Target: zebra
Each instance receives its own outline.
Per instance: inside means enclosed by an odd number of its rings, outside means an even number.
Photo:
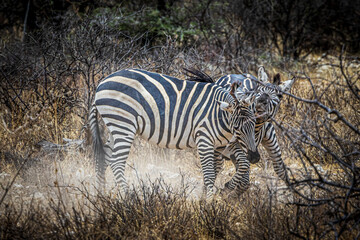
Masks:
[[[255,141],[257,146],[261,143],[265,148],[273,163],[273,166],[276,173],[286,184],[290,184],[286,169],[286,166],[281,157],[281,150],[278,143],[274,127],[271,121],[278,111],[283,94],[289,91],[294,83],[295,79],[288,80],[281,84],[280,81],[280,74],[275,75],[272,83],[269,82],[269,78],[265,71],[264,67],[260,66],[258,70],[258,79],[250,74],[232,74],[221,77],[215,81],[207,75],[199,71],[192,69],[193,70],[184,69],[196,76],[191,78],[189,80],[200,82],[215,82],[216,85],[220,86],[229,91],[232,84],[236,83],[240,86],[237,90],[238,94],[242,94],[248,91],[256,91],[256,97],[254,103],[256,111]],[[231,141],[221,153],[216,154],[216,160],[219,170],[224,163],[224,160],[232,160],[236,168],[237,168],[236,162],[238,162],[240,158],[243,163],[247,161],[243,151],[239,150],[239,147],[236,141]],[[247,159],[251,163],[257,163],[260,158],[254,159]],[[250,186],[248,181],[247,186],[241,189],[244,190]]]
[[[97,87],[93,104],[90,111],[89,120],[90,128],[93,141],[93,148],[95,159],[95,167],[98,185],[103,189],[105,182],[105,169],[110,165],[117,184],[125,193],[128,188],[124,175],[125,167],[132,143],[136,135],[160,147],[178,149],[197,148],[202,170],[207,200],[214,195],[214,182],[219,171],[219,167],[214,160],[230,141],[236,141],[242,154],[255,161],[260,158],[255,141],[255,111],[253,102],[255,98],[254,91],[236,96],[236,90],[241,83],[236,82],[230,85],[230,92],[214,83],[204,83],[182,80],[165,75],[138,69],[125,69],[114,73],[105,78]],[[238,161],[238,170],[227,184],[228,187],[233,189],[246,187],[246,176],[248,167]],[[110,133],[106,144],[102,143],[97,114],[100,115]]]

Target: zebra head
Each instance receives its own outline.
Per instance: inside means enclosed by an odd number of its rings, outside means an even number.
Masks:
[[[232,144],[235,140],[241,145],[243,149],[247,150],[247,159],[251,162],[257,162],[260,158],[257,148],[255,137],[255,123],[256,123],[254,103],[256,96],[253,91],[240,94],[236,93],[236,89],[242,84],[240,81],[234,81],[231,86],[230,92],[229,92],[233,99],[233,102],[229,103],[225,102],[220,102],[220,108],[230,113],[230,127],[233,137],[228,144]]]
[[[255,100],[256,106],[256,112],[257,118],[261,118],[261,119],[266,121],[269,119],[273,118],[276,114],[279,108],[280,103],[284,93],[288,92],[291,88],[293,84],[295,79],[288,80],[283,83],[280,83],[280,75],[279,73],[275,75],[273,80],[273,84],[269,82],[268,77],[263,66],[261,66],[258,71],[258,79],[260,83],[257,86],[257,95]]]

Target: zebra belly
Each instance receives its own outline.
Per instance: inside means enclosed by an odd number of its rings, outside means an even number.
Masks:
[[[184,142],[179,144],[177,143],[178,139],[173,138],[168,144],[160,142],[161,143],[157,143],[157,142],[155,139],[151,138],[150,139],[146,136],[139,134],[140,137],[148,142],[153,145],[155,145],[162,148],[175,149],[182,149],[195,148],[196,146],[195,142],[192,140],[189,141],[188,144]]]

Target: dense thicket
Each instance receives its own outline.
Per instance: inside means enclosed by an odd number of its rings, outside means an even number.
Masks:
[[[260,48],[276,48],[279,53],[284,56],[290,56],[296,59],[310,52],[338,49],[343,45],[347,45],[347,51],[355,53],[360,51],[360,0],[346,0],[342,1],[326,0],[290,0],[266,1],[230,0],[223,1],[209,0],[186,1],[180,0],[158,0],[146,1],[142,0],[130,1],[67,1],[63,0],[53,1],[38,0],[18,1],[5,0],[0,7],[0,25],[2,40],[21,38],[28,33],[41,30],[43,24],[61,25],[62,19],[66,14],[76,14],[83,20],[102,11],[116,11],[119,17],[128,16],[117,29],[133,36],[146,33],[148,41],[154,41],[169,35],[177,37],[182,43],[195,35],[202,41],[209,41],[227,50],[236,56],[242,55],[244,46]],[[188,44],[193,44],[191,40]]]

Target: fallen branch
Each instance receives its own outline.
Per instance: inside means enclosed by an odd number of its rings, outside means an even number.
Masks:
[[[36,144],[41,148],[41,150],[49,152],[56,151],[67,151],[77,149],[83,149],[83,145],[85,141],[86,140],[75,140],[63,138],[63,141],[67,143],[63,144],[57,144],[44,140],[42,140]]]

